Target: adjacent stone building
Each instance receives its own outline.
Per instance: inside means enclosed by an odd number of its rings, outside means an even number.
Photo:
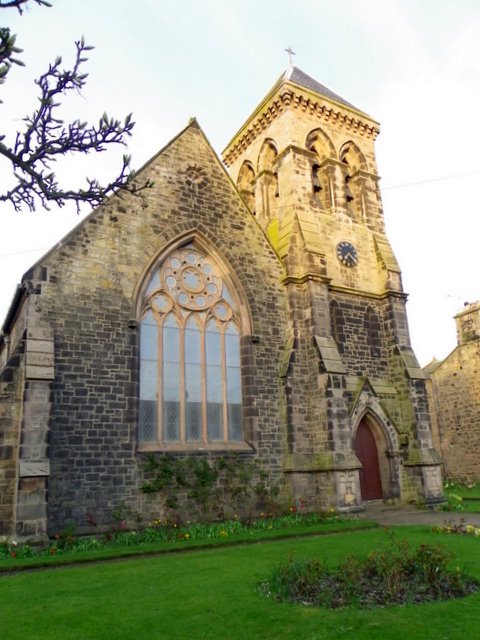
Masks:
[[[88,520],[107,525],[114,507],[122,502],[146,518],[159,507],[141,492],[147,455],[200,456],[210,461],[231,452],[246,460],[258,460],[281,487],[280,500],[316,508],[360,509],[364,500],[442,501],[440,458],[433,445],[425,379],[410,346],[400,271],[385,232],[373,143],[380,129],[373,119],[295,67],[289,68],[226,147],[221,164],[195,120],[139,171],[137,180],[153,179],[154,186],[138,196],[117,194],[98,208],[24,275],[5,322],[0,343],[0,533],[22,537],[48,534],[71,521],[84,528]]]
[[[479,480],[480,474],[480,301],[472,304],[467,303],[462,311],[455,316],[457,335],[457,347],[442,361],[434,360],[424,368],[425,373],[429,374],[428,391],[433,414],[433,428],[444,463],[445,477],[466,482]]]

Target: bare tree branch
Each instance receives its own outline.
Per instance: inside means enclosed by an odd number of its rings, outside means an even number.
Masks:
[[[78,211],[82,202],[94,207],[101,203],[104,198],[120,188],[136,193],[152,185],[149,181],[139,186],[132,182],[133,174],[130,169],[130,156],[124,155],[120,174],[105,186],[101,186],[97,179],[86,178],[86,188],[77,190],[65,189],[59,186],[53,166],[58,159],[70,153],[88,154],[93,151],[102,152],[112,145],[126,145],[126,138],[130,136],[134,125],[131,114],[122,121],[108,117],[105,112],[96,126],[78,120],[65,124],[58,114],[62,96],[72,91],[80,92],[85,85],[88,74],[81,73],[81,67],[87,60],[86,53],[94,48],[87,45],[83,38],[76,42],[76,56],[72,69],[66,70],[61,68],[62,60],[60,56],[36,82],[40,90],[39,100],[40,106],[32,115],[24,118],[25,129],[16,133],[15,142],[10,146],[6,143],[4,135],[0,135],[0,156],[10,163],[15,180],[13,186],[0,195],[0,202],[10,202],[18,212],[26,205],[33,212],[38,202],[48,210],[48,202],[54,202],[61,207],[68,201],[75,201]],[[0,29],[0,84],[4,81],[13,64],[24,64],[14,56],[22,51],[15,44],[15,36],[7,29]],[[28,0],[0,0],[0,8],[17,8],[20,12]],[[43,0],[34,0],[38,4],[50,6]]]
[[[30,0],[0,0],[0,9],[5,8],[16,8],[22,15],[24,7]],[[50,7],[52,5],[48,1],[44,0],[31,0],[39,5],[44,6]]]

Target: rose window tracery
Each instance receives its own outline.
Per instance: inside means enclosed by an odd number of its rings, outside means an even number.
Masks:
[[[166,260],[161,271],[161,279],[165,289],[182,307],[195,310],[200,310],[209,308],[218,301],[221,295],[223,285],[219,270],[207,257],[194,249],[190,248],[177,251]]]

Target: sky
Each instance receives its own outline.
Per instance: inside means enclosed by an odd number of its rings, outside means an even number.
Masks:
[[[402,271],[412,345],[422,366],[435,357],[442,360],[456,345],[454,316],[466,303],[480,300],[479,253],[480,122],[480,3],[476,0],[295,0],[181,0],[51,0],[51,9],[30,4],[22,16],[13,10],[0,9],[0,23],[16,33],[26,67],[13,67],[6,83],[0,86],[0,131],[11,145],[23,117],[35,110],[37,93],[34,81],[59,54],[67,66],[74,60],[74,42],[83,35],[87,43],[95,46],[84,69],[90,74],[83,93],[67,97],[62,108],[63,117],[97,122],[104,111],[120,119],[132,111],[136,124],[128,148],[135,170],[141,167],[195,116],[218,155],[290,63],[285,48],[293,47],[295,65],[380,122],[381,132],[375,143],[387,232]],[[9,204],[0,203],[0,320],[5,317],[15,290],[24,272],[89,213],[88,206],[78,215],[74,206],[16,213]],[[123,148],[84,158],[69,157],[55,167],[64,185],[79,187],[86,175],[108,180],[119,168]],[[0,159],[0,192],[10,183],[9,167]]]

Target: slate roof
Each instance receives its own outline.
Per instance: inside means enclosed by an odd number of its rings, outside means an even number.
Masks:
[[[232,161],[231,155],[240,138],[248,145],[251,142],[247,141],[249,128],[255,119],[259,117],[271,107],[270,102],[276,95],[279,90],[281,91],[282,85],[290,84],[323,97],[358,114],[361,120],[366,119],[373,124],[372,131],[378,132],[378,123],[369,115],[364,111],[358,108],[295,66],[291,65],[287,69],[278,79],[269,92],[244,123],[228,143],[222,153],[223,160],[228,167]],[[310,100],[311,96],[306,96],[306,100]],[[293,90],[298,94],[298,90]]]
[[[344,105],[354,109],[357,111],[362,111],[346,100],[298,68],[292,65],[285,71],[276,83],[275,87],[285,81],[289,81],[293,83],[304,87]]]

